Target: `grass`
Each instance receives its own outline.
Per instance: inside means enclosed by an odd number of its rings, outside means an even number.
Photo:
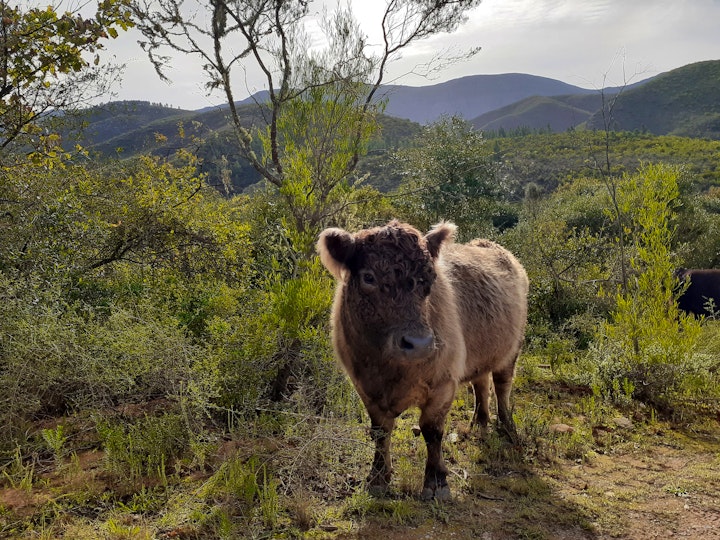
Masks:
[[[363,421],[298,415],[280,415],[271,422],[265,414],[227,434],[206,433],[206,443],[183,441],[177,418],[168,412],[156,417],[141,416],[133,425],[103,423],[90,437],[86,420],[69,418],[38,429],[41,454],[20,455],[3,467],[0,494],[0,538],[352,538],[383,537],[388,539],[439,535],[458,538],[603,538],[618,537],[641,538],[658,527],[674,534],[709,520],[720,491],[720,430],[716,417],[705,414],[679,424],[662,420],[646,407],[616,410],[586,388],[560,382],[536,360],[527,357],[527,369],[520,368],[514,398],[520,445],[511,445],[491,430],[485,437],[468,429],[473,394],[460,389],[447,423],[445,450],[454,500],[448,503],[425,503],[418,500],[426,452],[422,438],[412,435],[418,411],[410,411],[399,417],[393,438],[394,476],[389,497],[377,500],[366,493],[363,485],[373,451]],[[615,418],[632,419],[632,427],[619,427]],[[685,523],[692,510],[696,522]]]

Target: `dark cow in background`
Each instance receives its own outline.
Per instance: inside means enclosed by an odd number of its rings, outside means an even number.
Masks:
[[[684,292],[682,292],[678,299],[678,306],[680,310],[697,315],[713,316],[720,312],[720,270],[716,269],[687,269],[681,268],[675,271],[675,276],[680,280],[681,284],[689,282]]]
[[[456,227],[450,223],[440,223],[425,235],[406,224],[394,221],[385,226],[361,231],[354,234],[335,228],[324,230],[317,245],[322,262],[338,281],[332,312],[332,336],[335,352],[355,386],[370,416],[372,437],[376,447],[369,478],[370,492],[384,494],[391,479],[390,441],[396,418],[409,407],[418,406],[421,411],[419,424],[427,447],[427,458],[422,499],[446,499],[450,497],[441,447],[445,421],[459,383],[470,382],[474,388],[476,402],[472,424],[484,428],[489,422],[489,394],[491,379],[494,384],[500,425],[512,438],[516,434],[509,400],[516,361],[523,343],[527,312],[528,280],[524,269],[511,253],[489,240],[476,240],[462,246],[452,242]]]

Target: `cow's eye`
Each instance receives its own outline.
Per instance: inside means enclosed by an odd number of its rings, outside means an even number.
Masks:
[[[373,288],[377,285],[375,277],[373,273],[368,271],[363,271],[360,276],[362,284],[367,287]]]

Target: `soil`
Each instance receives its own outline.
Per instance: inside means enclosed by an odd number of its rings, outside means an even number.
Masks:
[[[720,440],[700,433],[669,438],[667,433],[658,433],[653,439],[619,448],[605,455],[597,454],[579,463],[563,462],[522,471],[510,471],[484,481],[490,492],[461,493],[446,507],[447,523],[425,522],[413,527],[389,525],[386,520],[370,520],[356,531],[341,534],[338,538],[383,538],[391,540],[449,538],[461,539],[501,540],[521,538],[574,539],[603,539],[618,538],[642,540],[675,538],[692,539],[720,539]],[[501,484],[497,489],[492,489],[493,482]]]

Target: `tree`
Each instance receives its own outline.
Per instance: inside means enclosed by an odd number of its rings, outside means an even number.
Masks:
[[[315,48],[304,28],[313,16],[309,0],[222,0],[168,1],[136,0],[134,7],[141,31],[147,40],[142,43],[162,78],[170,61],[169,52],[197,55],[203,60],[210,91],[218,89],[224,94],[235,131],[239,153],[272,185],[279,190],[288,208],[289,220],[305,239],[313,237],[326,222],[336,216],[327,205],[339,210],[351,203],[356,166],[375,128],[375,115],[383,108],[378,93],[389,64],[411,43],[440,32],[450,32],[464,21],[468,10],[479,4],[479,0],[389,0],[381,19],[382,41],[379,53],[374,55],[349,7],[320,17],[326,47]],[[241,123],[236,104],[237,77],[248,70],[258,70],[265,79],[266,97],[257,103],[263,114],[264,124],[254,129]],[[257,154],[251,142],[258,133],[264,138],[261,156]],[[309,245],[299,245],[297,251],[309,251]],[[309,118],[311,129],[303,130]],[[306,160],[307,164],[299,165],[297,159]],[[438,58],[438,63],[454,59]]]
[[[662,165],[647,165],[631,176],[626,174],[618,184],[617,199],[618,209],[624,214],[628,239],[630,272],[626,286],[619,286],[616,295],[616,306],[610,321],[601,326],[592,355],[599,360],[599,371],[601,382],[608,395],[616,399],[632,396],[655,406],[668,407],[681,393],[691,391],[693,382],[701,378],[696,375],[703,369],[694,360],[700,332],[699,323],[690,315],[679,312],[674,296],[679,284],[673,272],[677,266],[672,249],[672,241],[675,231],[673,216],[679,197],[678,170]]]
[[[118,67],[101,64],[98,52],[103,47],[102,40],[118,36],[118,28],[125,30],[133,25],[128,0],[103,0],[99,2],[94,19],[86,19],[77,11],[67,11],[61,14],[52,6],[23,10],[0,0],[0,151],[6,153],[12,147],[39,149],[52,149],[59,145],[58,137],[47,132],[41,124],[41,120],[59,112],[65,113],[89,103],[94,98],[106,92]],[[86,57],[91,54],[95,55],[92,64]]]
[[[612,211],[617,231],[617,237],[620,270],[623,290],[627,293],[628,289],[629,270],[627,262],[623,217],[619,207],[618,196],[618,185],[617,178],[613,173],[613,167],[611,161],[611,146],[616,126],[614,111],[619,100],[629,83],[623,64],[623,84],[615,94],[608,95],[605,88],[608,76],[608,72],[603,75],[603,87],[599,90],[602,104],[600,111],[603,129],[603,145],[602,158],[594,157],[595,167],[604,182],[612,203]]]
[[[412,146],[397,153],[397,157],[405,179],[398,190],[398,205],[402,210],[404,218],[426,228],[442,219],[452,220],[458,225],[464,237],[471,238],[487,233],[493,226],[493,219],[499,212],[500,202],[509,192],[498,181],[497,166],[485,148],[485,140],[480,132],[474,131],[471,125],[457,116],[443,119],[427,127],[415,140]]]

